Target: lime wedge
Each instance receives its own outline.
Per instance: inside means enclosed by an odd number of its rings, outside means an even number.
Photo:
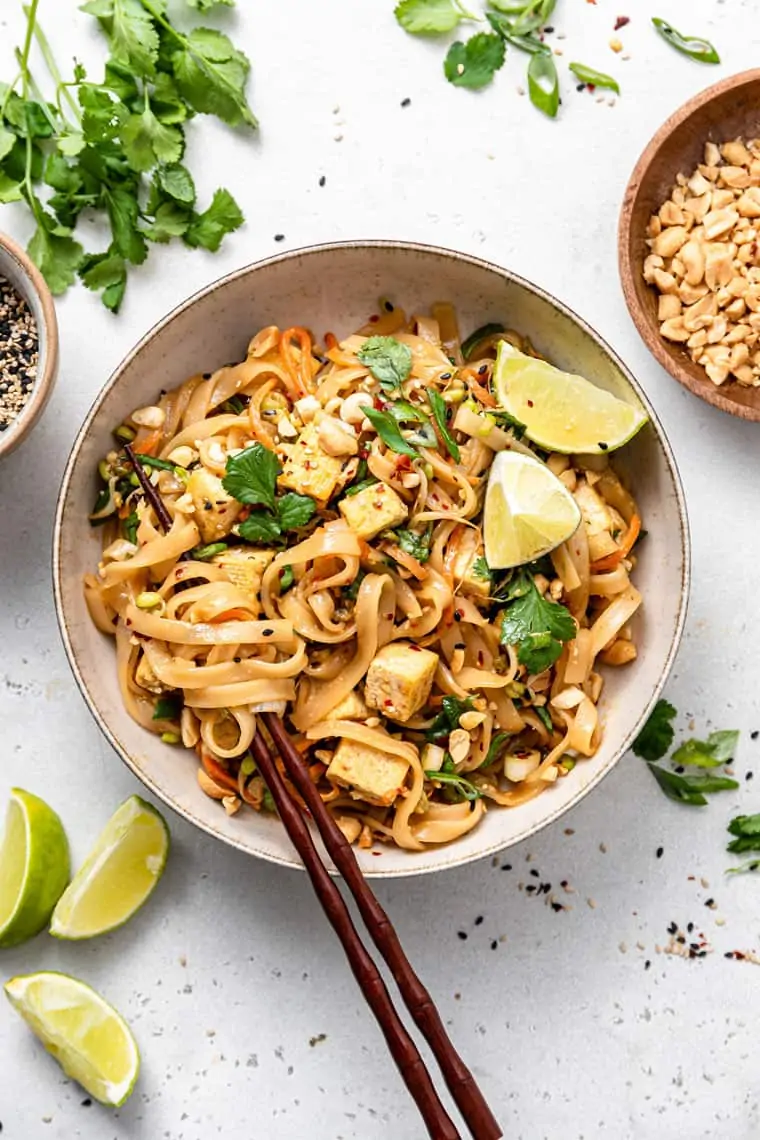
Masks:
[[[76,1081],[92,1096],[105,1105],[118,1106],[125,1102],[133,1090],[139,1071],[139,1051],[130,1029],[117,1012],[94,990],[75,978],[57,972],[40,972],[13,978],[4,986],[7,997],[45,1047],[60,1064],[67,1075]]]
[[[61,939],[81,940],[105,933],[125,923],[146,901],[156,886],[165,866],[169,848],[169,831],[163,817],[149,804],[137,796],[132,796],[117,809],[98,838],[91,852],[60,899],[53,913],[50,929],[52,935]]]
[[[0,853],[0,947],[10,947],[31,938],[47,925],[52,911],[68,882],[70,870],[68,843],[60,818],[47,804],[36,796],[20,789],[13,789],[8,807]]]
[[[615,450],[630,440],[647,421],[648,417],[640,408],[628,404],[579,376],[559,370],[548,363],[523,354],[506,341],[500,341],[493,376],[494,391],[501,406],[524,425],[526,437],[544,449],[562,453],[593,454]]]
[[[485,498],[483,528],[486,559],[491,568],[502,569],[514,567],[537,559],[557,547],[574,533],[581,521],[581,513],[576,501],[559,479],[539,459],[514,451],[501,451],[496,454],[491,469]]]

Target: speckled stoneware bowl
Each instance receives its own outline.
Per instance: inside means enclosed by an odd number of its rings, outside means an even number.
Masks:
[[[515,810],[492,809],[479,827],[454,844],[416,854],[385,848],[357,854],[367,875],[393,877],[437,871],[499,852],[555,820],[588,793],[626,752],[663,687],[683,632],[689,584],[689,535],[680,477],[663,430],[639,385],[606,344],[568,308],[529,283],[485,261],[433,247],[387,242],[359,242],[319,246],[278,256],[240,270],[204,289],[167,316],[138,344],[107,382],[80,430],[65,471],[58,504],[54,538],[54,590],[63,639],[76,679],[101,730],[140,780],[171,807],[211,835],[252,854],[287,866],[301,866],[278,820],[246,810],[229,819],[218,803],[206,798],[197,785],[195,757],[143,731],[124,711],[117,684],[113,642],[90,624],[82,593],[82,576],[99,561],[99,534],[88,526],[87,514],[96,494],[96,461],[113,445],[111,431],[134,407],[152,402],[158,389],[178,384],[191,373],[243,357],[251,334],[266,324],[310,326],[318,335],[332,329],[341,338],[362,324],[382,294],[415,311],[441,299],[455,302],[464,334],[487,321],[502,320],[526,334],[550,360],[647,409],[651,422],[615,460],[630,476],[648,533],[635,576],[645,604],[635,624],[640,656],[629,668],[608,671],[602,709],[604,740],[599,752],[533,801]]]
[[[38,334],[38,362],[36,379],[29,398],[20,413],[5,430],[0,431],[0,460],[14,450],[26,438],[41,415],[53,390],[58,368],[58,332],[53,298],[40,272],[21,248],[4,234],[0,234],[0,277],[5,277],[24,298],[36,322]]]

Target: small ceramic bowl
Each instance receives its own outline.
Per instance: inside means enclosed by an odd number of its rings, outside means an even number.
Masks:
[[[25,300],[36,322],[38,334],[38,362],[36,378],[29,398],[21,411],[4,431],[0,431],[0,459],[12,452],[28,435],[40,417],[52,392],[58,369],[58,328],[52,295],[40,272],[21,248],[4,234],[0,233],[0,277],[5,277]]]
[[[414,853],[385,847],[357,854],[366,875],[388,877],[437,871],[491,855],[539,830],[585,796],[623,755],[642,726],[668,675],[683,630],[689,585],[689,536],[680,478],[661,425],[636,380],[599,336],[568,308],[533,285],[490,263],[443,249],[395,242],[359,242],[320,246],[281,255],[235,272],[196,294],[159,322],[118,367],[96,400],[77,437],[62,482],[54,530],[54,592],[63,639],[75,677],[101,730],[140,780],[188,820],[227,843],[267,860],[290,866],[301,866],[279,820],[249,810],[230,817],[197,787],[195,757],[145,731],[128,716],[118,688],[114,641],[100,633],[90,620],[83,597],[82,576],[97,567],[101,536],[87,522],[97,488],[97,462],[113,445],[112,430],[138,405],[151,403],[158,388],[176,386],[189,375],[244,356],[249,337],[262,326],[304,324],[320,336],[331,329],[340,339],[362,325],[377,308],[378,298],[387,295],[410,312],[425,311],[438,300],[455,303],[463,335],[489,321],[501,320],[527,335],[546,357],[647,410],[651,422],[616,456],[616,464],[630,479],[648,532],[635,573],[645,603],[635,621],[639,658],[624,669],[608,669],[601,713],[605,732],[600,750],[540,796],[518,808],[489,810],[481,824],[454,844]]]
[[[660,334],[657,313],[657,294],[643,279],[643,263],[647,254],[646,231],[650,218],[668,198],[679,173],[690,174],[703,160],[704,145],[708,141],[723,143],[738,137],[753,138],[760,136],[760,70],[752,70],[728,78],[700,93],[672,115],[656,133],[641,155],[627,187],[620,216],[618,239],[619,269],[625,300],[636,327],[649,350],[669,373],[689,391],[724,411],[749,420],[760,421],[760,388],[745,387],[735,382],[726,382],[718,387],[710,380],[702,366],[694,362],[681,346],[665,340]]]

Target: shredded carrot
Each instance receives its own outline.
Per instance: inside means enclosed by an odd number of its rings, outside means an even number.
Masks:
[[[283,332],[280,341],[280,351],[291,382],[288,386],[295,400],[308,394],[311,386],[312,376],[311,372],[312,346],[311,338],[307,330],[301,327],[295,326]],[[301,356],[297,359],[293,350],[293,341],[298,341]]]
[[[592,573],[611,571],[617,568],[620,563],[631,551],[640,535],[641,529],[641,517],[635,513],[632,517],[624,539],[617,551],[591,564],[590,569]]]
[[[218,785],[229,789],[237,794],[239,792],[238,781],[219,764],[217,760],[202,748],[200,748],[200,757],[203,767],[211,779]]]
[[[238,522],[243,522],[250,516],[251,512],[251,507],[247,505],[244,505],[241,510],[238,516]]]
[[[161,429],[155,429],[144,436],[139,431],[133,443],[134,451],[139,454],[154,455],[156,450],[163,439],[163,433]]]
[[[327,332],[324,339],[325,343],[325,347],[328,351],[338,347],[338,340],[336,336],[331,332]]]
[[[467,379],[468,387],[477,400],[485,407],[491,408],[496,407],[496,401],[493,395],[473,377]]]
[[[118,515],[119,519],[124,519],[128,517],[131,512],[130,504],[125,503],[119,508]]]
[[[273,379],[262,384],[252,396],[249,405],[249,417],[253,433],[258,442],[270,450],[275,451],[275,446],[272,439],[263,422],[261,415],[261,405],[264,398],[277,386],[277,380]]]

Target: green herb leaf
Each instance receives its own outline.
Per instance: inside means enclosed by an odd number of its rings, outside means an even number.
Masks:
[[[535,0],[528,4],[513,23],[513,30],[516,35],[526,35],[543,27],[548,21],[556,6],[556,0]]]
[[[391,413],[381,411],[367,406],[364,411],[377,433],[390,449],[400,454],[404,454],[414,458],[418,458],[418,453],[415,448],[405,440],[401,434],[397,421]]]
[[[461,344],[461,351],[465,360],[469,360],[477,346],[484,340],[489,337],[505,331],[504,326],[498,323],[491,322],[480,327],[470,334]]]
[[[112,231],[113,245],[118,253],[126,260],[141,265],[147,256],[147,249],[144,237],[138,228],[139,206],[136,191],[131,192],[126,186],[118,185],[104,190],[104,198]]]
[[[284,495],[277,501],[277,512],[279,521],[283,530],[292,530],[305,526],[313,516],[316,510],[316,502],[308,496],[290,492]]]
[[[235,0],[187,0],[188,5],[201,13],[205,13],[212,10],[214,7],[224,5],[222,6],[233,7],[235,4]]]
[[[711,733],[706,742],[691,739],[683,743],[676,751],[671,758],[674,764],[711,768],[728,763],[734,756],[740,735],[738,731],[725,730]]]
[[[492,33],[477,33],[465,43],[458,41],[450,46],[444,62],[444,75],[454,85],[474,90],[483,88],[491,82],[495,73],[502,67],[505,59],[505,49],[503,37]]]
[[[350,586],[344,587],[342,592],[346,599],[351,601],[355,601],[357,597],[363,580],[366,576],[366,572],[360,568],[356,576]]]
[[[273,510],[275,506],[275,487],[280,468],[276,455],[257,441],[251,446],[227,459],[225,476],[222,481],[225,490],[239,502],[251,505],[263,505]]]
[[[760,859],[755,859],[749,861],[746,863],[736,867],[727,868],[727,873],[742,873],[753,872],[760,868]]]
[[[126,518],[122,520],[122,528],[125,538],[130,542],[137,545],[137,531],[139,524],[139,517],[136,511],[132,511]]]
[[[510,733],[497,733],[491,740],[485,759],[479,767],[486,768],[500,759],[501,755],[510,739]]]
[[[649,762],[650,770],[665,794],[672,800],[694,806],[704,806],[707,802],[706,796],[720,791],[737,789],[739,785],[737,781],[730,778],[707,775],[681,775]]]
[[[196,192],[194,182],[189,170],[183,165],[176,163],[159,168],[156,175],[158,183],[162,191],[174,200],[188,206],[194,205],[196,198]]]
[[[504,38],[506,42],[514,46],[519,50],[531,54],[542,52],[545,53],[550,51],[548,44],[542,41],[533,33],[521,34],[514,31],[512,20],[498,12],[487,12],[486,16],[493,29]]]
[[[138,0],[92,0],[82,5],[82,10],[97,17],[103,25],[108,35],[112,54],[115,60],[131,67],[141,76],[151,77],[155,71],[155,65],[158,55],[159,37],[150,15]]]
[[[424,534],[419,534],[407,529],[399,529],[392,532],[399,547],[423,564],[428,561],[430,554],[430,542],[432,535],[432,527],[428,527]]]
[[[374,477],[369,477],[349,486],[344,493],[344,497],[351,497],[377,484],[378,480]]]
[[[182,700],[176,697],[159,697],[154,706],[153,720],[179,720],[182,707]]]
[[[429,420],[419,407],[406,400],[394,398],[388,401],[384,410],[388,411],[400,424],[412,423],[429,424]]]
[[[460,450],[448,427],[448,406],[438,391],[429,387],[426,392],[435,420],[447,450],[456,463],[460,463]]]
[[[245,521],[239,524],[238,531],[241,538],[248,542],[270,544],[275,543],[281,536],[281,526],[277,519],[270,514],[263,511],[254,511]]]
[[[149,240],[158,243],[166,243],[174,237],[183,236],[191,224],[192,214],[190,210],[179,203],[171,201],[161,203],[156,210],[153,223],[142,231]]]
[[[2,161],[11,151],[16,141],[17,136],[14,132],[9,130],[0,123],[0,161]]]
[[[384,391],[397,390],[410,375],[412,364],[412,353],[408,346],[389,336],[370,336],[357,353],[357,357],[368,369],[373,377],[378,380]]]
[[[226,189],[218,189],[215,193],[211,204],[205,211],[194,218],[184,237],[185,242],[190,246],[203,248],[215,253],[219,248],[224,236],[240,227],[244,221],[244,217],[233,197]]]
[[[183,46],[172,57],[174,77],[180,94],[198,112],[212,114],[233,126],[245,124],[255,129],[258,123],[246,100],[245,87],[251,65],[244,53],[235,48],[227,36],[215,30],[199,27],[183,38]]]
[[[39,224],[27,248],[28,253],[43,275],[52,293],[58,295],[64,292],[74,281],[84,258],[84,250],[80,243],[67,236],[60,236],[50,232]]]
[[[14,179],[0,169],[0,203],[8,203],[21,200],[23,197],[23,183]]]
[[[450,694],[443,697],[441,710],[437,715],[430,726],[426,731],[425,735],[427,742],[434,742],[444,736],[448,735],[459,726],[459,718],[464,712],[472,710],[473,703],[471,698],[461,699]]]
[[[659,35],[674,48],[681,53],[698,62],[710,64],[717,64],[721,62],[719,54],[713,45],[707,40],[700,37],[686,36],[676,30],[671,24],[660,18],[652,18],[652,22]]]
[[[519,440],[523,437],[526,429],[526,425],[506,411],[502,409],[488,409],[487,416],[495,421],[497,425],[503,429],[508,430]]]
[[[482,580],[490,582],[493,580],[493,574],[484,556],[477,556],[473,563],[471,571],[474,576]]]
[[[741,815],[736,817],[728,824],[728,832],[736,837],[728,845],[728,851],[736,853],[760,850],[760,814],[753,815]]]
[[[552,118],[556,117],[560,102],[558,76],[552,53],[537,53],[531,56],[527,73],[530,98],[533,104],[546,115]]]
[[[502,619],[501,638],[502,643],[516,647],[519,662],[525,665],[530,673],[537,674],[554,664],[562,652],[562,643],[574,639],[577,631],[576,623],[565,606],[542,597],[529,574],[523,571],[512,590],[523,590],[521,594],[513,593],[513,600],[505,611]]]
[[[638,756],[650,762],[662,759],[668,752],[672,745],[674,736],[674,729],[671,721],[677,716],[677,710],[667,700],[659,699],[649,716],[643,728],[632,745],[633,752]]]
[[[438,784],[448,786],[460,796],[462,800],[474,801],[482,797],[480,790],[470,781],[453,771],[442,769],[438,771],[425,771],[425,775],[428,780]]]
[[[574,62],[569,64],[569,70],[583,83],[596,87],[610,89],[620,95],[620,88],[618,82],[612,77],[580,63]]]
[[[156,117],[149,106],[142,113],[128,116],[121,129],[121,138],[125,155],[131,168],[138,172],[145,172],[151,169],[159,162],[174,163],[178,161],[184,150],[184,138],[180,127],[163,125]]]
[[[189,553],[189,557],[194,560],[201,561],[208,561],[217,555],[225,552],[228,548],[226,542],[218,542],[199,546],[193,549]]]
[[[125,260],[118,254],[106,254],[86,257],[79,271],[79,276],[87,288],[101,293],[101,299],[106,307],[113,312],[118,312],[126,290],[127,274]]]
[[[293,570],[291,566],[287,565],[279,571],[279,594],[282,595],[292,588],[295,580]]]
[[[539,706],[537,705],[533,707],[535,712],[550,735],[554,731],[554,727],[549,710],[546,706]]]
[[[452,31],[462,20],[473,18],[469,13],[465,12],[455,0],[401,0],[393,12],[399,24],[410,34],[434,35]]]

